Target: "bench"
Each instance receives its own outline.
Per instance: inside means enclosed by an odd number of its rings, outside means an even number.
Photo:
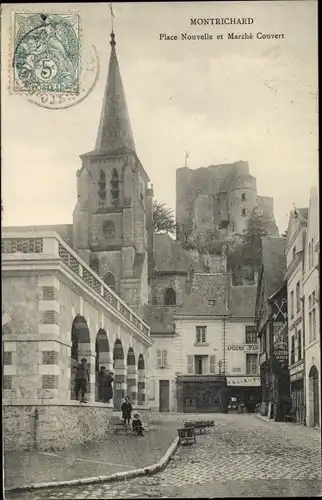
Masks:
[[[177,428],[179,440],[180,445],[181,444],[183,444],[196,443],[196,439],[195,428],[193,427],[186,427],[178,429]]]

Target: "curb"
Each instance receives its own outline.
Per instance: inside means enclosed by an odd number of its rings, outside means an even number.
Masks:
[[[156,463],[146,467],[123,472],[115,473],[108,476],[103,476],[83,478],[72,480],[54,482],[38,483],[16,487],[5,488],[5,492],[16,492],[31,491],[40,489],[64,487],[65,486],[72,486],[102,483],[125,480],[136,477],[147,475],[152,475],[162,471],[168,464],[171,458],[175,453],[179,445],[179,438],[176,437],[160,461]]]

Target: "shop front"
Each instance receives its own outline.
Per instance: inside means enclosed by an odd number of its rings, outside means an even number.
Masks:
[[[219,375],[183,375],[177,377],[177,391],[178,411],[188,413],[213,413],[220,412],[224,413],[228,411],[228,402],[226,377]]]
[[[255,411],[256,405],[260,403],[261,399],[261,385],[259,376],[247,376],[227,376],[227,380],[228,394],[229,399],[236,398],[238,403],[240,403],[244,405],[250,413]]]

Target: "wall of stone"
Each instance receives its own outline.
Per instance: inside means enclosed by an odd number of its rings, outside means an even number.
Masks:
[[[30,405],[12,405],[3,407],[4,452],[36,449],[41,450],[53,449],[58,450],[73,447],[88,442],[107,438],[113,431],[109,421],[114,414],[112,406],[100,403],[83,405],[74,402],[67,405],[40,405],[36,406]],[[151,419],[151,408],[133,407],[139,411],[143,422]]]
[[[26,334],[37,334],[41,317],[41,313],[38,309],[38,302],[41,298],[41,291],[38,287],[38,280],[37,276],[23,276],[15,277],[3,277],[2,282],[2,310],[8,314],[12,318],[11,327],[13,333]]]

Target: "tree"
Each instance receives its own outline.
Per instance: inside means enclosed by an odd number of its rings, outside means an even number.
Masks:
[[[176,231],[176,224],[174,214],[172,209],[165,206],[165,204],[158,203],[155,199],[153,205],[153,225],[155,234],[164,233],[169,233],[174,235]]]
[[[262,252],[262,243],[261,238],[268,234],[267,227],[268,229],[269,220],[261,213],[255,208],[250,214],[246,222],[245,228],[242,236],[243,250],[243,259],[245,265],[249,265],[255,270],[253,271],[258,271],[261,264]]]

